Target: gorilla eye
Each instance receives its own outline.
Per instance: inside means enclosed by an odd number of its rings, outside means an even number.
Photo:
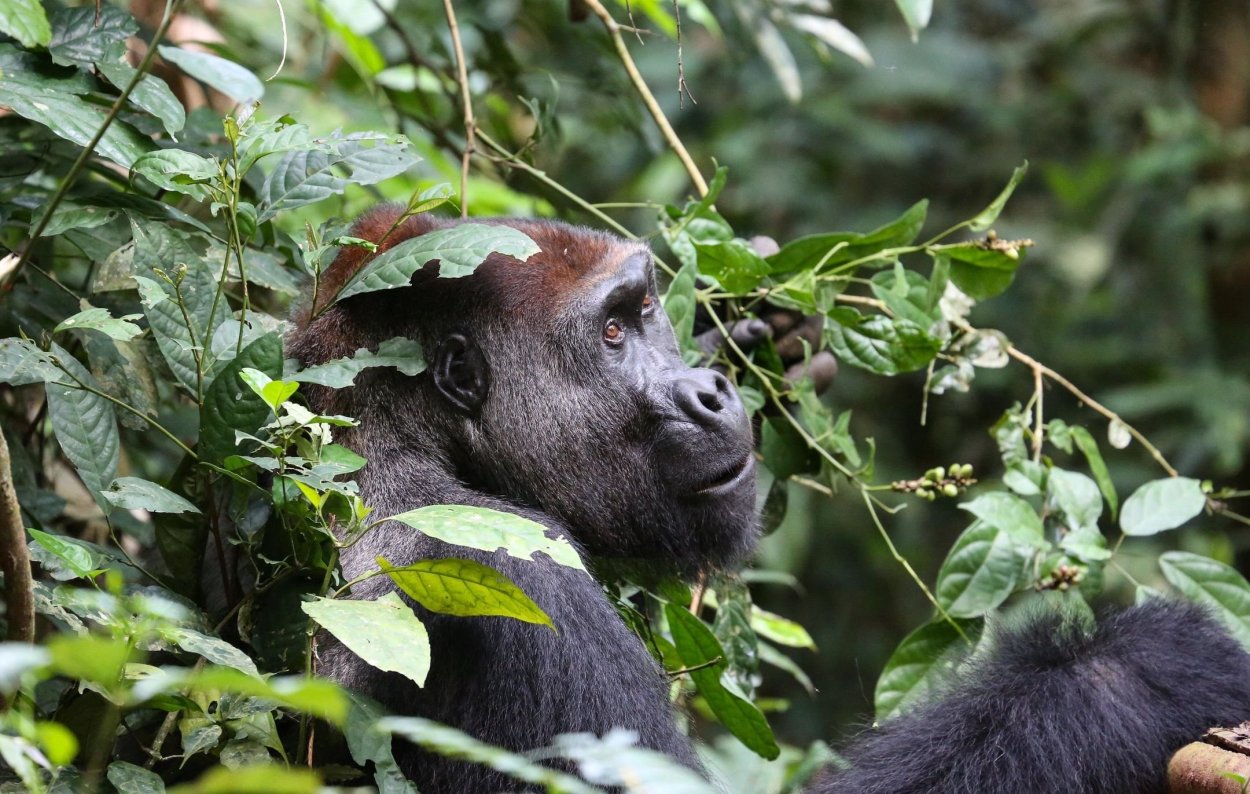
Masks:
[[[610,343],[619,343],[623,337],[623,330],[620,324],[614,320],[609,320],[605,326],[603,332],[603,336],[606,341]]]

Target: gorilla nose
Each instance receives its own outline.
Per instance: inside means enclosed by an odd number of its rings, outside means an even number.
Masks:
[[[736,428],[746,417],[735,389],[725,376],[711,369],[693,369],[674,383],[674,399],[677,407],[696,423],[709,429]]]

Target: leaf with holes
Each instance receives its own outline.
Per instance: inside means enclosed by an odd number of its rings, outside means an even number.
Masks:
[[[89,307],[66,319],[56,326],[54,334],[71,329],[82,329],[98,331],[115,340],[128,341],[142,333],[142,329],[130,321],[143,316],[135,313],[115,319],[107,308]]]
[[[503,225],[468,223],[436,230],[402,242],[371,260],[349,281],[336,297],[336,301],[364,293],[407,286],[416,271],[432,260],[439,260],[439,277],[461,277],[469,275],[493,252],[525,261],[540,250],[537,244],[522,232]]]
[[[513,582],[495,569],[469,559],[450,558],[421,561],[395,568],[383,557],[378,557],[377,562],[403,592],[432,612],[460,616],[494,616],[507,617],[556,629],[550,617]]]
[[[186,499],[153,482],[135,477],[120,477],[113,482],[109,490],[103,492],[102,496],[114,506],[124,509],[142,509],[150,512],[169,513],[200,513],[199,509]]]
[[[356,376],[367,367],[394,367],[407,376],[414,376],[425,370],[426,364],[420,344],[414,340],[402,337],[396,337],[382,342],[375,353],[363,347],[350,356],[337,359],[301,370],[289,376],[295,381],[318,384],[332,388],[343,388],[353,385]]]
[[[430,666],[430,645],[427,630],[410,607],[396,593],[390,592],[373,601],[367,601],[321,598],[300,604],[303,611],[360,658],[379,670],[400,673],[420,686],[424,685]]]
[[[514,558],[532,560],[534,553],[543,552],[555,562],[568,567],[586,570],[578,553],[565,537],[549,538],[543,525],[517,515],[485,508],[460,505],[434,505],[393,516],[387,519],[401,522],[428,536],[452,544],[492,552],[502,549]]]

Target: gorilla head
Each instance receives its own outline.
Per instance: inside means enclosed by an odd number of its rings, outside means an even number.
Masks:
[[[375,447],[384,428],[392,444],[417,450],[469,488],[551,516],[564,525],[587,551],[598,556],[638,558],[665,563],[684,573],[732,564],[749,552],[755,539],[755,467],[749,421],[734,387],[719,372],[685,365],[658,297],[652,256],[645,244],[555,222],[498,219],[530,236],[542,250],[524,262],[495,253],[466,278],[440,278],[436,262],[416,273],[409,288],[358,295],[325,309],[293,339],[294,352],[306,365],[334,358],[399,335],[420,341],[430,369],[412,379],[387,370],[371,370],[354,389],[312,395],[313,402],[360,418]],[[357,235],[383,241],[382,248],[456,222],[418,215],[395,227],[400,210],[384,206],[358,222]],[[365,261],[363,249],[346,249],[326,274],[320,293],[332,295]]]

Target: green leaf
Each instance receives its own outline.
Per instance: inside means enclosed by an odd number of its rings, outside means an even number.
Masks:
[[[63,381],[49,382],[46,387],[48,411],[56,437],[64,454],[75,467],[83,483],[107,513],[109,506],[101,494],[115,478],[120,454],[120,440],[113,405],[103,397],[79,387],[68,377]],[[51,351],[60,366],[80,384],[99,390],[98,386],[89,372],[63,348],[53,343]]]
[[[332,360],[323,364],[312,366],[295,373],[290,376],[295,381],[318,384],[332,388],[345,388],[353,385],[356,376],[366,368],[382,366],[394,367],[407,376],[414,376],[427,369],[420,344],[415,340],[402,337],[395,337],[381,342],[376,353],[360,347],[352,356]]]
[[[162,45],[157,48],[162,58],[176,66],[187,74],[235,100],[238,104],[247,104],[261,100],[264,93],[264,87],[260,80],[247,69],[234,62],[210,53],[188,50],[173,46]]]
[[[453,728],[420,717],[386,717],[376,723],[377,729],[394,734],[440,755],[484,765],[518,780],[535,785],[546,791],[558,791],[564,794],[603,794],[600,790],[587,785],[575,776],[541,764],[521,754],[489,745]]]
[[[1096,527],[1102,512],[1102,497],[1095,482],[1090,478],[1082,474],[1052,467],[1047,480],[1047,499],[1064,514],[1065,525],[1072,531],[1083,527]]]
[[[752,605],[750,612],[750,626],[759,636],[785,646],[799,648],[817,649],[814,641],[804,627],[798,623]]]
[[[1170,551],[1160,555],[1159,564],[1166,579],[1188,599],[1211,609],[1216,617],[1244,648],[1250,651],[1250,585],[1240,573],[1231,567],[1205,556],[1179,551]]]
[[[762,258],[743,240],[735,239],[727,241],[707,244],[695,244],[695,248],[698,253],[698,269],[702,274],[714,278],[727,291],[740,294],[748,292],[756,287],[769,273],[768,263]]]
[[[457,616],[501,616],[556,628],[550,617],[513,582],[495,569],[472,560],[452,558],[420,561],[396,568],[383,557],[378,557],[377,562],[403,592],[432,612]]]
[[[574,763],[579,774],[594,785],[610,787],[609,791],[642,794],[721,794],[728,789],[711,782],[699,773],[670,756],[649,748],[638,746],[638,735],[633,731],[618,728],[609,731],[601,737],[589,733],[563,734],[554,738],[553,743],[558,753]],[[750,791],[765,790],[751,785]]]
[[[91,85],[83,73],[49,69],[32,54],[23,52],[8,44],[0,44],[0,106],[8,107],[16,114],[45,126],[58,136],[84,147],[90,142],[105,120],[107,110],[80,98],[91,91]],[[154,147],[151,141],[124,122],[116,119],[97,144],[95,152],[127,168],[141,155]]]
[[[53,33],[48,48],[53,61],[59,65],[90,68],[108,52],[111,46],[124,43],[126,39],[138,33],[138,24],[130,15],[118,8],[103,3],[98,9],[89,4],[72,8],[59,8],[54,11],[51,18]]]
[[[1046,545],[1042,521],[1029,503],[1011,494],[1001,492],[985,494],[969,502],[958,504],[959,508],[968,511],[988,525],[1004,532],[1015,542],[1023,546],[1042,548]]]
[[[532,560],[535,552],[545,553],[554,562],[568,567],[586,570],[578,553],[565,537],[548,538],[545,526],[517,515],[485,508],[460,505],[434,505],[403,513],[386,519],[398,521],[416,529],[426,535],[448,543],[489,552],[503,550],[514,558]]]
[[[424,685],[430,666],[431,653],[428,632],[411,608],[393,591],[373,601],[320,598],[300,604],[303,611],[365,662],[382,671],[400,673],[420,686]]]
[[[909,29],[913,43],[918,41],[920,31],[928,26],[932,12],[933,0],[895,0],[896,4],[900,11]]]
[[[158,347],[174,375],[192,395],[196,395],[202,387],[198,371],[208,371],[208,363],[203,358],[209,355],[208,343],[225,313],[224,300],[214,310],[213,299],[218,285],[202,265],[188,268],[179,287],[186,313],[180,307],[173,286],[139,275],[135,276],[147,320]]]
[[[238,376],[245,367],[255,369],[275,377],[282,373],[282,343],[278,333],[268,333],[250,344],[222,370],[206,391],[200,413],[200,438],[197,452],[201,461],[217,463],[236,450],[236,432],[254,434],[266,421],[270,414],[270,408],[261,397],[252,392]]]
[[[877,682],[874,699],[877,721],[887,721],[923,703],[940,689],[954,674],[970,648],[955,628],[946,620],[936,620],[913,631],[902,641],[889,658]],[[957,622],[969,638],[975,639],[982,626],[982,621],[962,620]]]
[[[722,675],[727,667],[724,650],[708,626],[681,605],[665,604],[665,610],[674,644],[684,666],[691,669],[689,674],[712,711],[725,727],[755,753],[768,760],[776,759],[780,752],[771,728],[762,712],[752,703],[727,689],[722,682]]]
[[[950,263],[950,279],[962,292],[979,301],[994,297],[1007,289],[1013,281],[1020,262],[1019,256],[1013,257],[1001,250],[996,250],[976,241],[944,248],[937,255],[938,260],[947,259]]]
[[[132,654],[131,648],[125,641],[94,635],[78,635],[63,634],[52,637],[48,642],[47,647],[51,654],[51,667],[59,674],[70,678],[94,683],[109,691],[118,687],[125,666]]]
[[[113,481],[111,488],[102,494],[106,500],[116,507],[124,509],[139,509],[160,513],[200,513],[199,509],[189,501],[156,483],[136,477],[121,477]]]
[[[98,331],[113,339],[120,341],[128,341],[142,333],[142,328],[129,321],[142,317],[140,314],[125,315],[120,318],[113,318],[109,310],[104,308],[89,307],[66,319],[56,326],[54,334],[70,329],[85,329]]]
[[[1201,513],[1206,504],[1206,497],[1198,480],[1178,477],[1170,477],[1149,482],[1141,486],[1125,501],[1120,518],[1120,525],[1123,532],[1131,536],[1145,536],[1176,528]]]
[[[72,762],[78,752],[79,743],[74,733],[68,728],[60,723],[48,721],[39,721],[35,727],[36,735],[39,744],[50,762],[55,766],[63,766]]]
[[[1084,455],[1099,489],[1109,508],[1113,521],[1116,517],[1118,512],[1118,497],[1108,468],[1101,454],[1096,441],[1093,437],[1084,427],[1072,426],[1071,431],[1072,437],[1077,447]]]
[[[262,679],[231,668],[210,666],[197,671],[193,669],[165,668],[135,683],[130,698],[136,705],[160,695],[176,692],[217,694],[222,691],[274,701],[283,706],[322,718],[340,727],[348,714],[349,702],[343,690],[329,680],[299,676],[280,676]]]
[[[25,47],[30,48],[47,46],[51,39],[52,32],[47,18],[39,0],[8,0],[3,8],[0,8],[0,32],[15,38]]]
[[[160,188],[191,196],[201,201],[210,195],[204,187],[219,177],[217,165],[213,160],[193,153],[175,149],[164,149],[147,153],[134,162],[131,169],[133,173],[141,175]]]
[[[680,349],[684,351],[695,347],[693,340],[693,331],[697,305],[695,293],[697,268],[693,262],[687,262],[676,272],[663,299],[663,306],[673,328]]]
[[[280,158],[262,185],[259,220],[264,222],[282,211],[318,202],[343,192],[348,185],[370,185],[401,174],[421,159],[412,149],[407,139],[401,135],[373,141],[372,147],[365,143],[373,138],[348,138],[339,142],[333,151],[320,148],[290,151]]]
[[[875,62],[861,38],[840,22],[828,16],[790,13],[787,21],[794,27],[812,36],[832,48],[852,58],[864,66],[872,67]]]
[[[110,223],[118,217],[120,210],[79,204],[71,200],[65,200],[56,208],[40,233],[42,237],[53,237],[71,230],[82,230],[96,228]],[[32,214],[30,228],[32,235],[46,215],[46,207]]]
[[[30,340],[15,338],[0,339],[0,382],[18,386],[55,380],[65,377],[49,354],[41,350]]]
[[[176,627],[163,632],[164,638],[175,644],[184,651],[200,656],[210,662],[235,669],[254,677],[260,677],[256,665],[248,655],[234,646],[217,637],[212,636],[184,627]]]
[[[266,403],[274,414],[278,415],[281,406],[293,396],[298,389],[298,382],[282,380],[275,380],[259,370],[244,367],[239,373],[239,377],[257,395]]]
[[[185,109],[166,83],[151,74],[145,74],[128,96],[128,102],[159,119],[167,132],[172,136],[185,126],[186,117]],[[129,62],[127,46],[121,41],[110,46],[108,50],[95,64],[97,70],[117,89],[124,90],[138,72]]]
[[[788,243],[767,259],[773,274],[810,270],[819,266],[822,270],[859,259],[884,249],[910,245],[919,234],[927,217],[928,200],[922,200],[908,209],[904,214],[894,221],[866,234],[849,232],[824,233],[802,237]]]
[[[72,539],[50,534],[30,527],[27,531],[38,546],[61,562],[79,578],[87,578],[103,568],[103,559],[88,547]]]
[[[315,794],[322,790],[320,777],[313,769],[283,766],[276,764],[262,764],[233,769],[223,766],[214,767],[203,774],[194,782],[177,786],[170,790],[170,794]]]
[[[956,540],[938,574],[935,594],[938,601],[953,618],[978,618],[1000,605],[1013,592],[1020,577],[1023,561],[1019,547],[1007,533],[986,522],[976,521]]]
[[[892,375],[923,369],[932,361],[942,346],[941,341],[910,321],[878,315],[867,319],[851,309],[837,309],[829,315],[835,322],[827,324],[826,333],[830,346],[841,360],[880,375]]]
[[[336,301],[359,294],[407,286],[415,272],[432,260],[439,260],[439,277],[461,277],[471,274],[492,252],[524,261],[539,251],[538,245],[523,233],[507,226],[467,223],[440,229],[402,242],[367,262],[336,296]]]
[[[140,766],[123,761],[115,761],[109,764],[107,775],[108,781],[120,792],[128,794],[163,794],[166,790],[163,782],[159,775]]]
[[[369,762],[373,764],[375,781],[379,794],[418,794],[415,786],[404,777],[394,758],[392,735],[378,728],[378,724],[386,714],[378,703],[356,693],[348,693],[351,705],[343,732],[353,761],[360,767],[366,767]]]
[[[983,232],[989,229],[998,218],[1010,197],[1027,172],[1029,163],[1025,160],[1020,167],[1015,168],[1009,182],[996,198],[983,210],[970,220],[968,228],[975,233]]]
[[[788,420],[776,417],[768,417],[762,422],[760,448],[765,466],[772,472],[778,480],[785,480],[794,475],[813,472],[819,470],[820,460],[818,453],[812,449]]]

